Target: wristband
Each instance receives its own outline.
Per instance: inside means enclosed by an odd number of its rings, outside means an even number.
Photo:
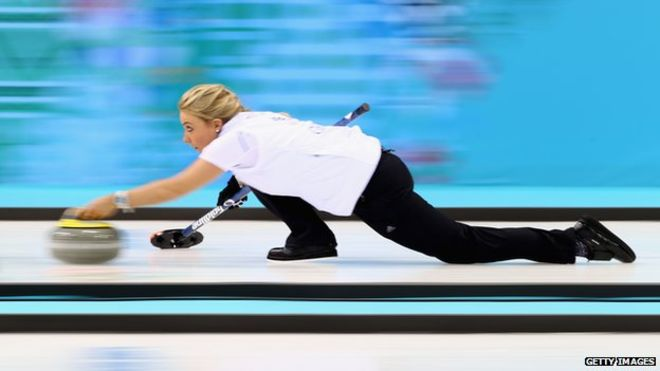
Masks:
[[[124,213],[130,213],[134,212],[134,210],[130,205],[129,199],[127,191],[116,191],[113,195],[113,201],[114,205]]]

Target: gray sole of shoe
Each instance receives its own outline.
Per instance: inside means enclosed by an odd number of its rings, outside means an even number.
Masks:
[[[266,258],[270,260],[283,261],[308,260],[311,259],[330,258],[338,256],[336,252],[333,253],[335,254],[330,253],[322,254],[311,254],[296,256],[295,257],[285,256],[280,257],[278,256],[274,256],[268,255]]]

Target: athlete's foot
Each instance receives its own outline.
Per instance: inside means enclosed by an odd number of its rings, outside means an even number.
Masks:
[[[632,263],[636,258],[634,251],[624,242],[595,219],[589,216],[584,216],[575,224],[575,232],[577,236],[577,243],[582,245],[586,252],[586,258],[590,260],[610,260],[613,258],[625,263]]]
[[[331,257],[336,257],[337,255],[336,245],[331,245],[314,246],[292,247],[282,247],[272,248],[269,252],[267,258],[271,260],[285,261],[294,260],[298,260],[313,259]]]

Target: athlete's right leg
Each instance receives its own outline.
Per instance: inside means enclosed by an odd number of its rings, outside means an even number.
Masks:
[[[448,263],[466,263],[489,262],[522,258],[541,262],[564,263],[573,263],[575,259],[576,234],[573,228],[550,231],[532,228],[495,228],[470,226],[453,220],[437,210],[413,191],[413,181],[408,169],[398,157],[388,153],[383,153],[381,160],[372,178],[355,208],[354,213],[381,235],[402,245],[427,255],[433,256]]]

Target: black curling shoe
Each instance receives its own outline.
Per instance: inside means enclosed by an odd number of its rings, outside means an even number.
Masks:
[[[613,258],[625,263],[632,263],[636,258],[634,251],[624,242],[595,219],[589,216],[583,216],[577,222],[575,226],[575,232],[579,242],[583,243],[588,250],[587,260],[610,260]]]
[[[272,248],[266,257],[271,260],[285,261],[292,260],[300,260],[321,258],[332,257],[336,257],[337,255],[336,245],[331,245],[316,246],[292,247],[282,247]]]

